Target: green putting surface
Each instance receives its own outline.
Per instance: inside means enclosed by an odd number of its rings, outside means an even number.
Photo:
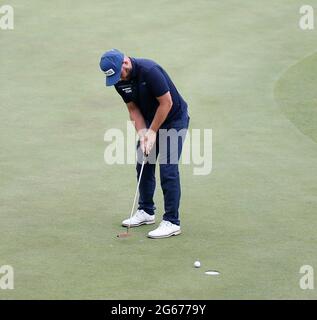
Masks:
[[[0,290],[0,299],[317,299],[317,290],[302,290],[299,285],[301,266],[309,264],[317,270],[316,242],[317,238],[317,149],[316,112],[317,30],[303,31],[298,26],[300,1],[184,1],[57,1],[45,2],[37,0],[23,1],[9,0],[15,11],[15,30],[0,32],[0,265],[12,265],[15,273],[14,290]],[[181,212],[182,235],[168,239],[150,240],[145,236],[154,226],[144,226],[130,230],[133,236],[120,240],[115,236],[124,230],[119,223],[129,215],[136,186],[135,165],[107,165],[103,158],[105,148],[104,133],[111,128],[126,130],[127,110],[115,90],[104,87],[104,76],[99,70],[99,60],[102,53],[114,46],[131,56],[152,58],[168,71],[190,108],[191,128],[213,128],[213,170],[209,176],[193,175],[194,164],[181,166],[182,193]],[[158,178],[156,198],[158,226],[163,213],[162,194]],[[219,270],[219,276],[205,276],[205,270]],[[201,269],[192,267],[196,259],[202,263]]]
[[[317,80],[317,53],[316,53],[304,58],[289,68],[276,84],[276,100],[280,105],[285,114],[301,132],[310,137],[313,141],[317,142],[317,92],[316,88]]]

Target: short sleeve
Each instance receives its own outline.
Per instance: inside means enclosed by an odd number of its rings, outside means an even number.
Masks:
[[[128,103],[132,101],[132,94],[131,96],[132,89],[128,87],[130,86],[115,85],[115,88],[116,90],[122,98],[125,103]]]
[[[159,67],[155,66],[148,71],[146,75],[146,79],[147,85],[152,94],[156,97],[160,97],[166,93],[170,90],[168,84],[167,80],[165,76],[161,70],[160,71]]]

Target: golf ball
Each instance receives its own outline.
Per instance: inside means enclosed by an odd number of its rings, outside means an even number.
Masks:
[[[201,265],[200,261],[195,261],[194,263],[194,267],[197,268],[199,268]]]

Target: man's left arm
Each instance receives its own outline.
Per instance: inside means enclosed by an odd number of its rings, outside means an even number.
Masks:
[[[167,117],[172,107],[173,101],[172,103],[172,98],[169,91],[159,97],[156,97],[159,103],[159,105],[157,109],[153,120],[150,127],[146,133],[144,142],[145,144],[145,154],[149,154],[156,140],[156,135],[159,129]]]
[[[156,111],[154,118],[145,136],[145,150],[147,154],[150,152],[156,140],[156,134],[163,123],[167,117],[172,107],[173,102],[171,97],[169,85],[163,71],[159,66],[154,66],[156,67],[151,68],[146,75],[146,82],[148,87],[150,91],[153,95],[158,100],[159,104]]]
[[[159,100],[159,105],[156,112],[153,120],[149,129],[154,130],[152,131],[157,132],[167,117],[172,107],[173,101],[172,103],[172,98],[170,93],[169,91],[163,95],[159,97],[157,97],[158,102]]]

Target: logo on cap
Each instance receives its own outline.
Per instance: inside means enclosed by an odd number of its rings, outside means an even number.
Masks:
[[[116,73],[115,72],[112,68],[110,69],[109,69],[103,73],[107,74],[106,75],[106,76],[110,76]]]

